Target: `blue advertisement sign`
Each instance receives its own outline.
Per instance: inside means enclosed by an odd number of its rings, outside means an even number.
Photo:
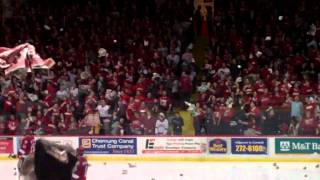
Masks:
[[[231,141],[231,150],[232,154],[256,154],[254,155],[261,154],[268,154],[268,142],[266,138],[232,138]]]
[[[80,138],[79,144],[79,148],[80,147],[84,148],[84,153],[89,154],[137,154],[137,139],[135,138]]]

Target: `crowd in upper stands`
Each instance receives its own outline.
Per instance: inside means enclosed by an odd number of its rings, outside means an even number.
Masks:
[[[1,95],[0,100],[0,134],[14,135],[29,132],[39,135],[63,135],[67,134],[94,135],[102,134],[113,135],[181,135],[186,119],[182,118],[180,111],[185,109],[191,113],[195,135],[239,134],[254,135],[320,135],[319,101],[320,89],[320,40],[319,3],[311,1],[269,1],[259,0],[254,2],[233,0],[229,1],[216,0],[214,10],[199,11],[190,0],[148,0],[72,1],[60,2],[32,0],[27,3],[15,5],[15,14],[3,22],[0,32],[0,46],[12,47],[20,43],[28,42],[35,45],[37,52],[44,58],[52,57],[57,63],[51,70],[37,70],[27,74],[15,73],[0,76]],[[203,38],[208,40],[208,45],[203,63],[193,55],[194,39]]]

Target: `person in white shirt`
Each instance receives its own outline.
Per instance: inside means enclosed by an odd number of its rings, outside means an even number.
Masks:
[[[155,135],[166,135],[168,134],[169,124],[168,120],[165,117],[164,113],[160,112],[162,113],[159,113],[159,117],[156,122],[155,131]]]
[[[60,88],[56,93],[57,98],[61,100],[65,100],[69,95],[69,94],[64,88],[60,87]]]
[[[100,104],[97,107],[98,113],[99,111],[100,120],[104,127],[104,130],[105,134],[109,134],[110,130],[111,120],[111,116],[109,112],[110,106],[106,104],[106,101],[105,100],[101,100]]]
[[[179,63],[180,59],[178,55],[172,50],[171,49],[171,53],[167,56],[167,61],[170,66],[176,67]]]

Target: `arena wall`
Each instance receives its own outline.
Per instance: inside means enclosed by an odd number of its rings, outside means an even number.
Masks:
[[[45,136],[36,138],[44,138],[65,145],[70,145],[75,148],[83,147],[87,156],[90,161],[219,161],[226,162],[230,161],[235,162],[320,162],[320,137],[235,137],[193,137],[189,136],[175,137],[170,136],[166,137],[144,136],[139,137],[133,136],[69,136]],[[22,136],[0,136],[0,160],[11,160],[10,154],[17,154]]]

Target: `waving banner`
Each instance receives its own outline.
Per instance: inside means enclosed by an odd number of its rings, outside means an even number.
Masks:
[[[5,73],[6,75],[11,73],[17,70],[24,69],[28,70],[26,71],[30,73],[32,69],[49,69],[53,66],[54,66],[55,62],[53,59],[49,58],[44,60],[36,53],[35,48],[34,46],[28,43],[26,43],[17,46],[13,48],[0,47],[0,67],[1,69],[5,69]]]

